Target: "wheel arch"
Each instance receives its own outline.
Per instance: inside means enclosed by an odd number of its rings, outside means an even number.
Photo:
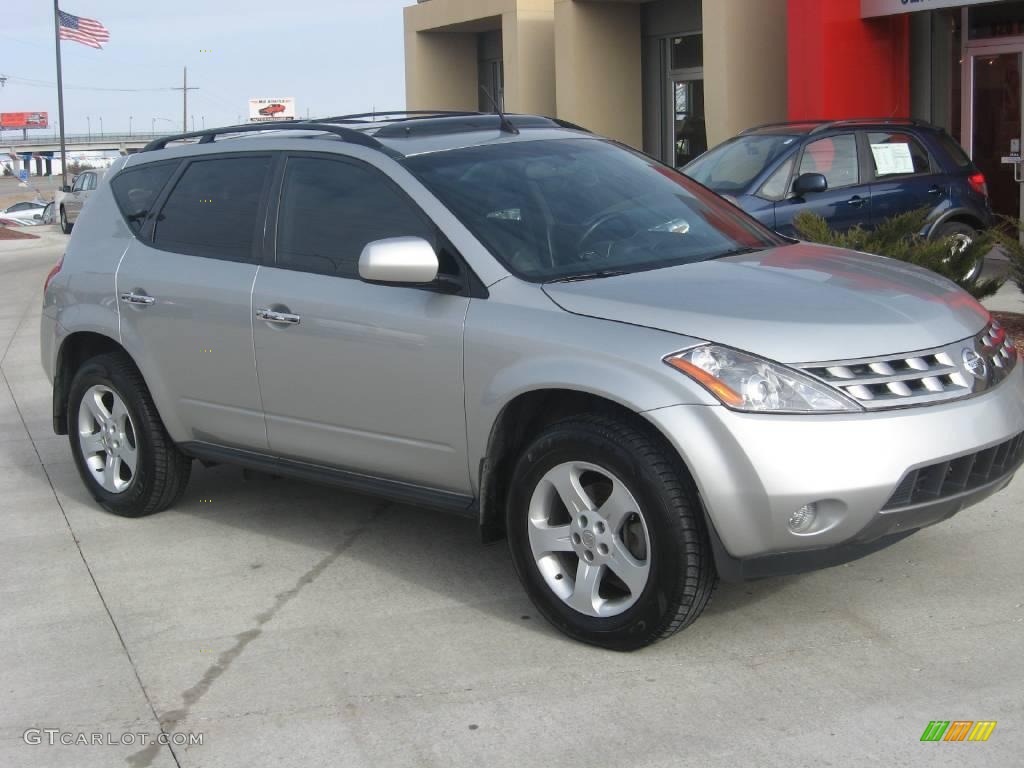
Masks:
[[[677,460],[686,472],[690,471],[683,458],[660,430],[640,413],[617,401],[579,389],[559,387],[538,389],[519,393],[501,408],[491,427],[485,452],[478,467],[479,477],[478,514],[482,540],[488,544],[505,538],[505,500],[508,490],[508,482],[517,458],[533,436],[546,426],[565,417],[587,413],[597,413],[616,417],[655,437],[666,451]]]
[[[138,368],[137,363],[123,346],[115,339],[105,334],[92,331],[79,331],[70,334],[63,340],[57,354],[54,369],[52,408],[53,429],[56,434],[63,435],[68,434],[67,412],[70,387],[76,371],[88,360],[99,355],[113,353],[123,353]]]
[[[974,213],[968,209],[964,208],[957,208],[946,212],[930,224],[928,231],[928,238],[933,237],[939,228],[948,223],[963,223],[979,231],[983,231],[986,227],[985,223]]]

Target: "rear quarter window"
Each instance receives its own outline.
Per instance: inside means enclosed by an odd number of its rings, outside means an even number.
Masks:
[[[158,198],[162,190],[178,166],[178,161],[167,163],[157,163],[127,168],[117,175],[111,182],[112,191],[118,206],[128,225],[136,235],[140,232],[147,216]]]
[[[972,165],[972,161],[966,152],[952,136],[943,131],[938,134],[937,138],[943,152],[954,165],[959,168],[966,168]]]

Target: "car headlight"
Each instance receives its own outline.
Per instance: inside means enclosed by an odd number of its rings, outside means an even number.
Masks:
[[[664,358],[666,364],[686,374],[703,386],[725,405],[739,411],[796,413],[811,412],[854,412],[864,410],[858,404],[833,388],[808,376],[773,362],[733,349],[708,343]]]

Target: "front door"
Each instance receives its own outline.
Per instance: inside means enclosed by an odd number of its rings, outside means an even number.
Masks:
[[[257,263],[265,213],[272,155],[228,155],[192,161],[168,183],[171,189],[158,213],[141,231],[141,236],[130,244],[116,274],[122,341],[139,365],[162,414],[177,423],[168,425],[176,438],[254,450],[266,450],[267,444],[252,344],[251,290],[259,267]],[[161,184],[158,171],[168,164],[156,164],[151,181],[145,178],[146,164],[117,176],[114,190],[123,198],[122,207],[146,209],[146,184]]]
[[[969,48],[965,58],[966,102],[964,142],[977,166],[985,176],[992,206],[996,213],[1017,218],[1022,216],[1021,184],[1024,179],[1024,168],[1020,165],[1022,133],[1022,55],[1024,43],[985,45]]]
[[[794,220],[800,213],[811,212],[825,219],[832,229],[841,231],[857,226],[869,226],[871,213],[871,189],[867,179],[863,178],[857,135],[852,132],[813,140],[803,150],[794,179],[806,173],[816,173],[824,175],[828,186],[825,191],[801,196],[792,195],[776,204],[776,230],[790,236],[795,235]]]
[[[407,286],[367,284],[359,279],[358,260],[366,243],[391,237],[419,236],[439,247],[436,227],[390,179],[371,165],[334,156],[294,154],[288,157],[280,193],[275,235],[276,265],[261,268],[253,292],[253,335],[270,448],[278,456],[464,494],[469,489],[463,383],[463,329],[470,299]]]

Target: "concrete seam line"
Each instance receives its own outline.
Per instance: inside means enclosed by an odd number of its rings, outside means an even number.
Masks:
[[[69,520],[44,463],[28,428],[27,423],[4,372],[0,368],[0,375],[9,393],[19,418],[36,454],[56,503],[62,515],[83,564],[119,641],[156,724],[162,734],[167,735],[162,726],[154,705],[142,680],[135,662],[125,643],[123,636],[98,585],[94,574],[81,548],[80,542]],[[167,747],[177,767],[182,767],[168,738]]]

